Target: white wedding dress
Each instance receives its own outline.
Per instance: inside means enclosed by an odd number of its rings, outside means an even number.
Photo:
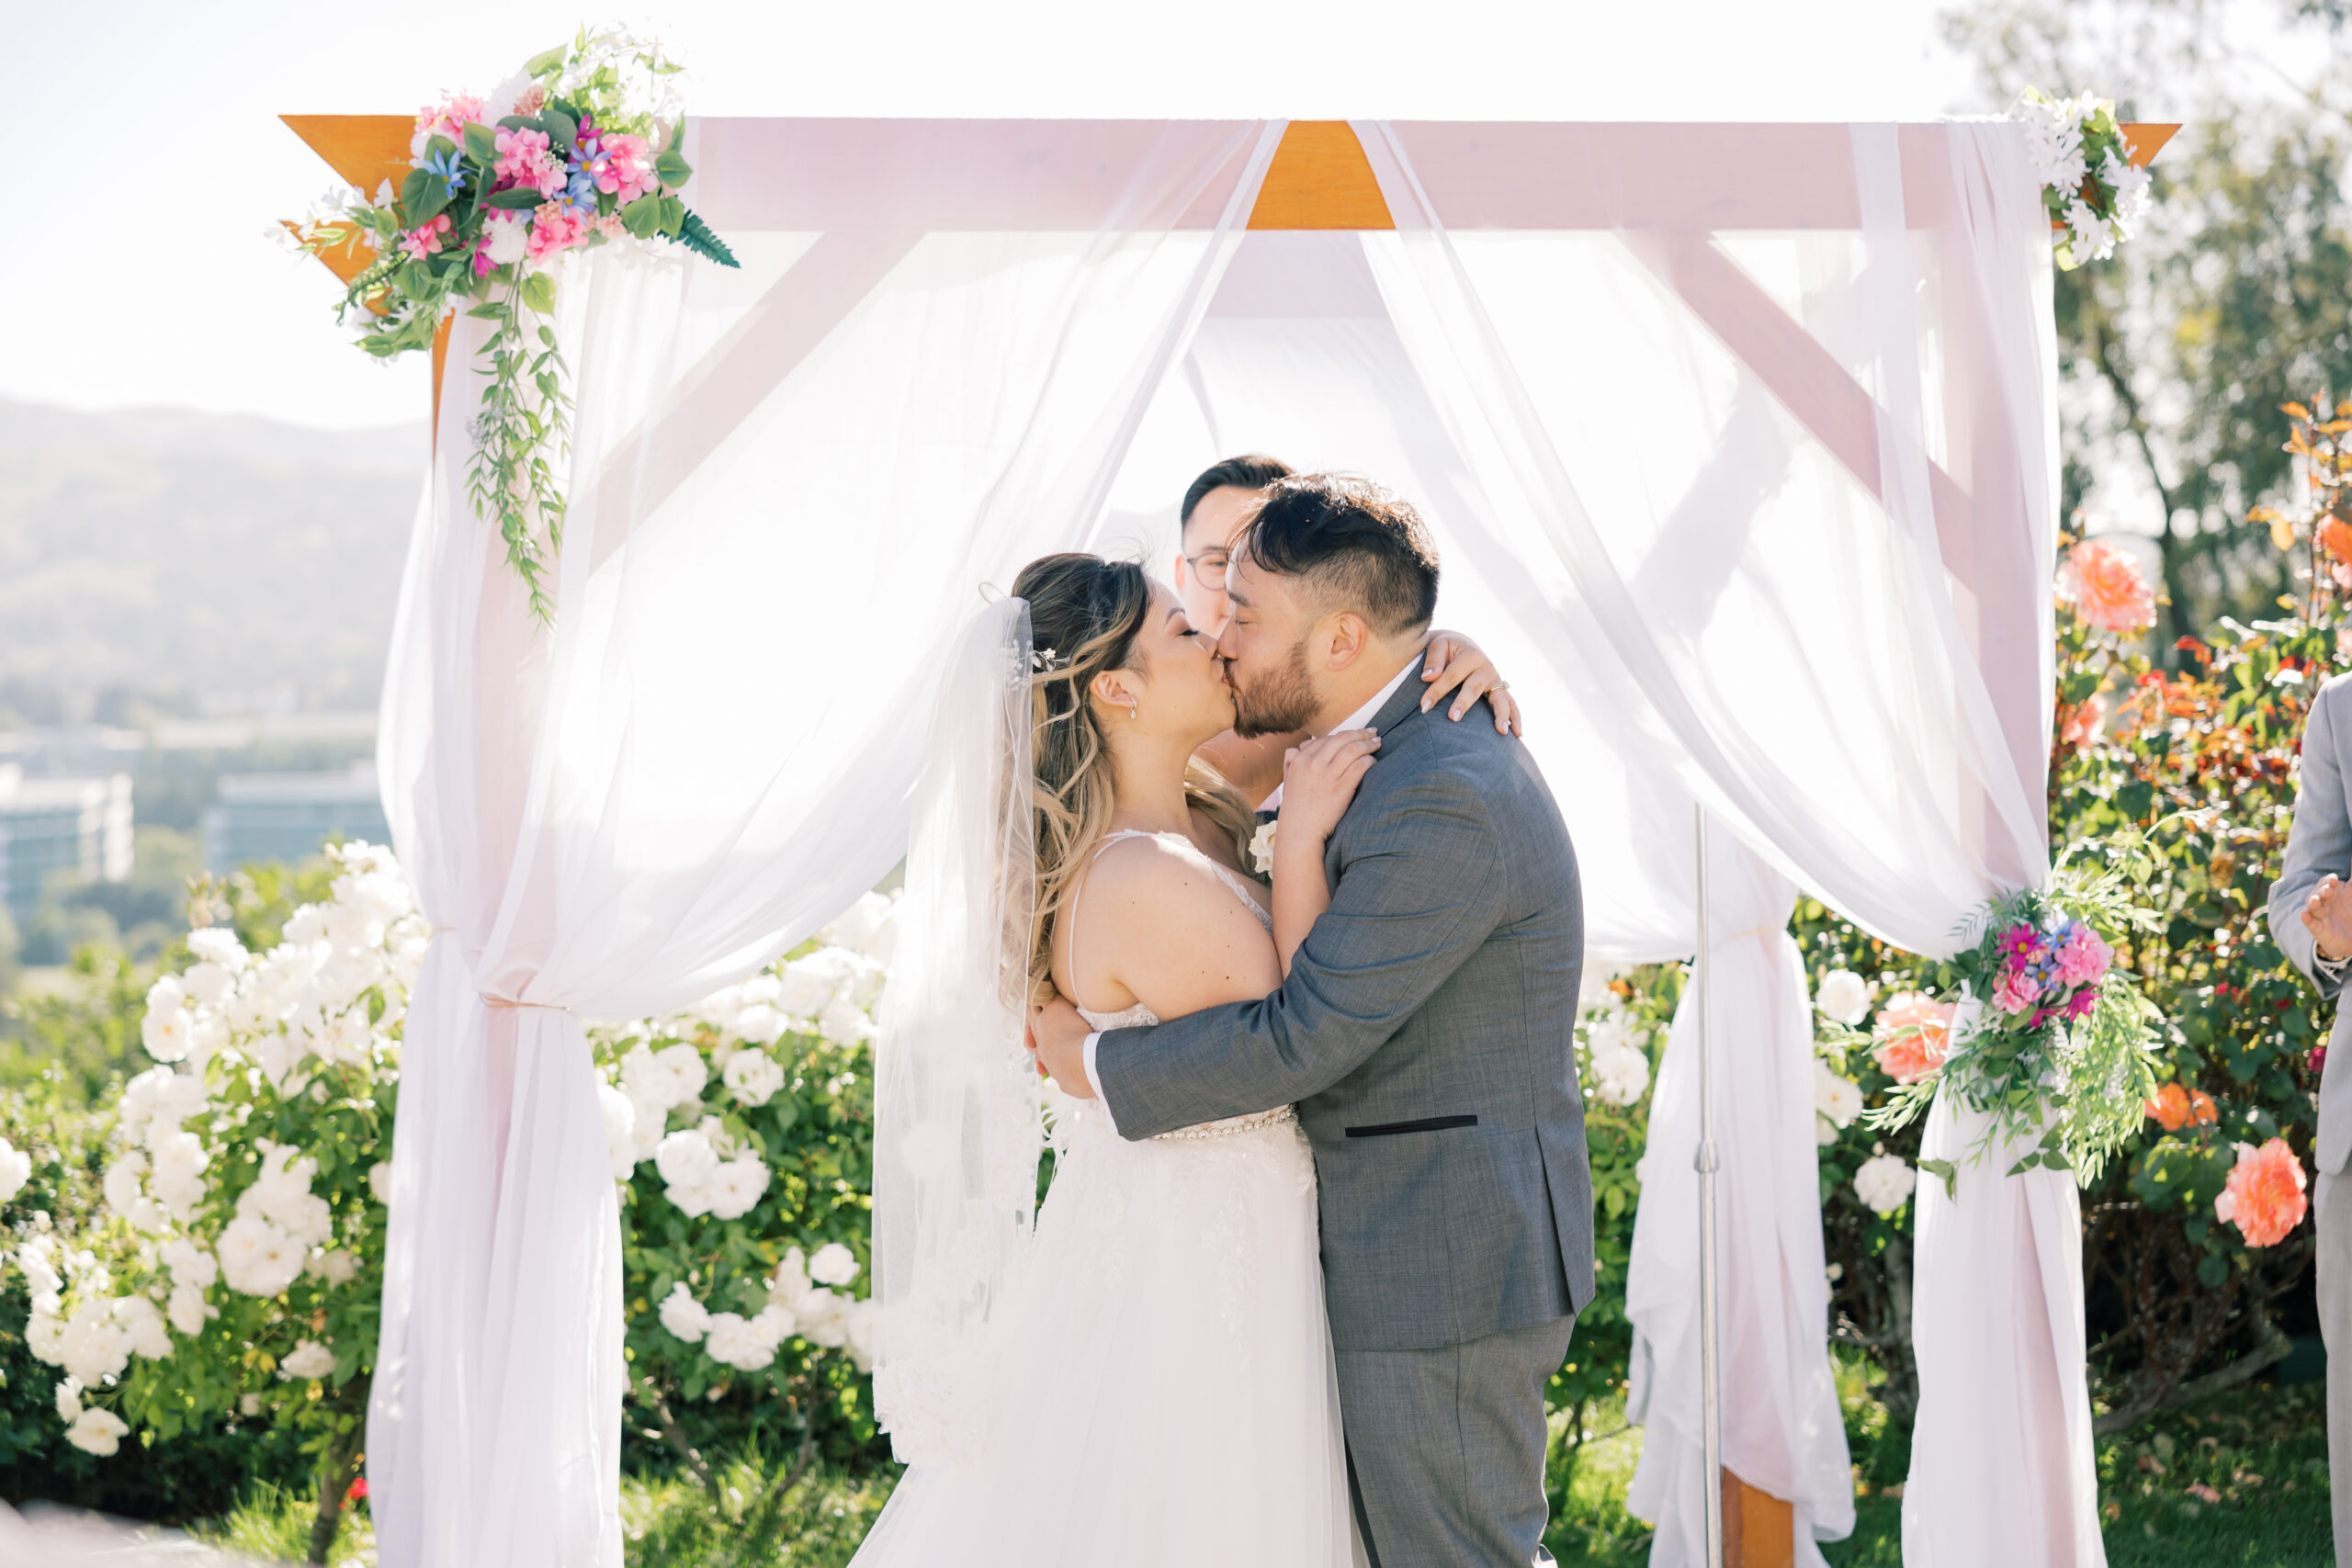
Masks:
[[[1053,1115],[1056,1174],[1036,1225],[1034,1249],[989,1356],[997,1390],[982,1455],[972,1462],[910,1467],[855,1558],[854,1568],[1341,1568],[1358,1563],[1319,1260],[1315,1170],[1308,1145],[1289,1107],[1128,1142],[1115,1134],[1097,1103],[1060,1098]],[[1142,1006],[1110,1015],[1080,1011],[1099,1030],[1159,1022]],[[1268,916],[1228,871],[1202,860],[1266,924]]]

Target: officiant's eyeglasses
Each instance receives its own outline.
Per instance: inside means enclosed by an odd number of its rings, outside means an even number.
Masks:
[[[1202,585],[1212,590],[1222,590],[1225,586],[1230,554],[1221,549],[1204,551],[1200,556],[1188,556],[1182,557],[1193,569]]]

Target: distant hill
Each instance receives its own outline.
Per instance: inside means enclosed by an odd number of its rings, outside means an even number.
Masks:
[[[0,400],[0,727],[122,718],[105,710],[129,705],[181,713],[373,706],[377,697],[404,554],[427,457],[425,423],[366,432],[322,432],[258,419],[156,409],[91,414]]]

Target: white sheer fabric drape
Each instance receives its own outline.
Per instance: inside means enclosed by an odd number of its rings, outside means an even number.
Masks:
[[[1497,232],[1475,227],[1481,215],[1525,204],[1506,188],[1523,169],[1464,128],[1358,124],[1397,231],[1363,238],[1388,315],[1485,503],[1451,519],[1487,559],[1513,562],[1554,628],[1544,647],[1568,685],[1620,695],[1628,710],[1608,720],[1635,777],[1679,783],[1760,859],[1885,939],[1928,954],[1950,952],[1960,922],[1991,893],[2047,879],[2042,806],[2051,671],[2047,570],[2055,524],[2047,239],[2017,127],[1854,128],[1808,173],[1821,231],[1787,236],[1731,232],[1736,202],[1695,187],[1687,147],[1625,130],[1614,163],[1574,170],[1583,210],[1555,233],[1523,219]],[[1785,1325],[1791,1376],[1751,1387],[1749,1462],[1782,1474],[1815,1532],[1836,1531],[1841,1510],[1814,1500],[1841,1440],[1811,1406],[1826,1371],[1822,1283],[1789,1272],[1790,1253],[1762,1243],[1725,1255],[1725,1301],[1744,1300],[1749,1326]],[[1812,1142],[1741,1130],[1717,1187],[1781,1193],[1818,1228]],[[1695,1264],[1695,1205],[1647,1192],[1629,1294],[1661,1304]],[[1793,1071],[1785,1008],[1717,1011],[1716,1047],[1731,1073],[1774,1084]],[[2064,1306],[2066,1286],[2022,1285],[2013,1264],[1954,1284],[1957,1311],[2005,1310],[2026,1287]],[[1923,1384],[1922,1427],[1987,1450],[2012,1442],[1985,1410],[1951,1402],[1931,1414]],[[1653,1551],[1662,1565],[1698,1540],[1696,1490],[1658,1479],[1655,1495],[1682,1516]],[[1653,1125],[1650,1168],[1676,1183],[1696,1125]],[[2079,1332],[2071,1368],[2013,1366],[2057,1389],[2081,1387]],[[1696,1407],[1672,1395],[1661,1358],[1646,1392],[1662,1413]],[[1792,1247],[1801,1214],[1782,1214],[1768,1233]]]
[[[1751,1485],[1792,1503],[1796,1563],[1822,1564],[1816,1540],[1843,1540],[1854,1527],[1853,1485],[1840,1406],[1824,1338],[1828,1303],[1817,1181],[1812,1014],[1802,956],[1786,930],[1798,894],[1795,886],[1718,830],[1708,835],[1709,953],[1684,990],[1653,1095],[1625,1311],[1636,1329],[1627,1414],[1645,1427],[1642,1454],[1628,1494],[1629,1511],[1657,1522],[1652,1562],[1703,1563],[1704,1469],[1702,1430],[1699,1319],[1698,1177],[1688,1153],[1698,1145],[1697,1010],[1702,982],[1711,989],[1713,1126],[1721,1168],[1716,1193],[1723,1464]]]
[[[435,466],[404,581],[379,749],[395,845],[439,934],[413,998],[396,1137],[383,1328],[368,1435],[372,1501],[388,1565],[618,1563],[619,1233],[605,1134],[581,1019],[635,1017],[689,1002],[780,953],[852,900],[898,858],[940,657],[988,582],[1083,536],[1145,405],[1213,290],[1280,131],[1278,126],[916,128],[878,153],[903,179],[857,177],[877,145],[852,124],[690,121],[701,210],[745,260],[739,273],[684,259],[594,252],[565,265],[560,328],[578,403],[554,632],[539,632],[463,491],[477,324],[459,318]]]

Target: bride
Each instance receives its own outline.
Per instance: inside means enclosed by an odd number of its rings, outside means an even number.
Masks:
[[[1037,1078],[1020,1045],[1025,1000],[1058,990],[1102,1028],[1154,1021],[1273,991],[1329,889],[1287,887],[1276,904],[1244,871],[1251,815],[1193,753],[1235,722],[1231,688],[1176,595],[1132,564],[1070,553],[1035,561],[975,624],[948,681],[916,807],[903,928],[919,946],[894,986],[877,1060],[875,1279],[882,1305],[875,1389],[877,1411],[910,1467],[855,1560],[869,1568],[922,1563],[1343,1568],[1363,1560],[1355,1543],[1318,1256],[1315,1165],[1289,1107],[1125,1143],[1092,1103],[1054,1098],[1052,1197],[1031,1225],[1038,1158]],[[1280,819],[1286,844],[1329,836],[1378,746],[1361,730],[1307,742],[1287,761]]]

